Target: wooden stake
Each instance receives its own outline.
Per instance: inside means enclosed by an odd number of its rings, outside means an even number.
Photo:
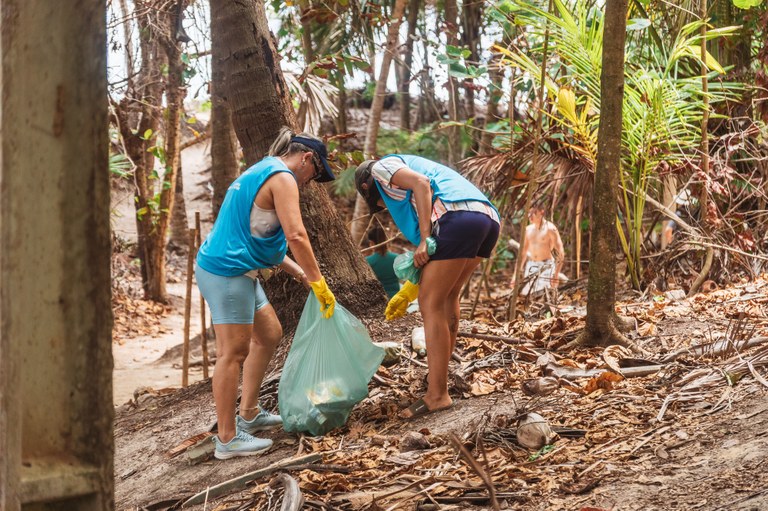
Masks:
[[[206,305],[201,291],[199,295],[200,306],[201,328],[201,344],[203,372],[204,379],[209,378],[209,357],[207,341],[206,312]],[[195,218],[196,240],[196,252],[199,251],[201,244],[201,224],[199,211],[195,211]]]
[[[190,319],[191,305],[192,279],[194,256],[195,251],[196,233],[196,229],[190,229],[189,233],[186,294],[185,299],[184,328],[182,372],[182,386],[187,387],[189,383],[189,363],[190,341]]]

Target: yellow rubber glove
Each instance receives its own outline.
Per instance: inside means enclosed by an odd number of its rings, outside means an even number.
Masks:
[[[391,298],[385,310],[385,316],[387,320],[395,319],[405,315],[408,305],[418,297],[419,285],[406,281],[400,291]]]
[[[331,318],[334,312],[336,301],[335,297],[329,288],[323,276],[319,281],[309,283],[321,306],[321,311],[326,319]]]

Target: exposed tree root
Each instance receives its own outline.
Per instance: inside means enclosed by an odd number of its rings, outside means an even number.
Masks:
[[[628,317],[623,317],[615,314],[611,317],[603,331],[597,332],[591,332],[586,328],[579,334],[577,338],[564,346],[561,350],[568,351],[581,347],[606,347],[612,345],[620,345],[626,347],[636,353],[645,355],[646,352],[630,340],[622,333],[633,329],[635,325],[634,320]]]

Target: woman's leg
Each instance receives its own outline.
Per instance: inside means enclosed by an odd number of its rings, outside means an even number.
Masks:
[[[458,280],[448,294],[448,300],[447,305],[450,307],[448,312],[450,320],[449,322],[451,335],[451,354],[454,352],[456,343],[460,317],[460,294],[466,284],[477,267],[484,258],[479,257],[472,259],[464,259],[466,262]]]
[[[268,304],[255,312],[249,351],[248,355],[243,365],[243,382],[240,409],[240,415],[247,420],[252,420],[258,412],[260,389],[269,364],[282,337],[282,327],[271,304]]]
[[[240,371],[241,366],[248,355],[252,324],[213,324],[216,336],[217,354],[213,377],[213,392],[217,415],[219,440],[223,443],[229,442],[235,436],[235,412]]]
[[[428,389],[423,399],[428,409],[433,410],[449,406],[452,402],[448,392],[447,384],[448,364],[451,354],[450,311],[453,307],[448,305],[449,294],[461,276],[468,259],[448,259],[429,262],[422,271],[419,293],[419,304],[424,323],[428,368]],[[400,416],[405,418],[410,417],[409,411],[405,410]]]

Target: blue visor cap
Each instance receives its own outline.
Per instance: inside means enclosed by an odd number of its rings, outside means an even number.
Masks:
[[[336,178],[329,165],[327,159],[327,150],[324,144],[320,141],[309,138],[298,136],[293,136],[291,141],[301,144],[312,150],[314,154],[318,156],[322,164],[321,173],[317,180],[319,182],[327,182],[335,180]]]

